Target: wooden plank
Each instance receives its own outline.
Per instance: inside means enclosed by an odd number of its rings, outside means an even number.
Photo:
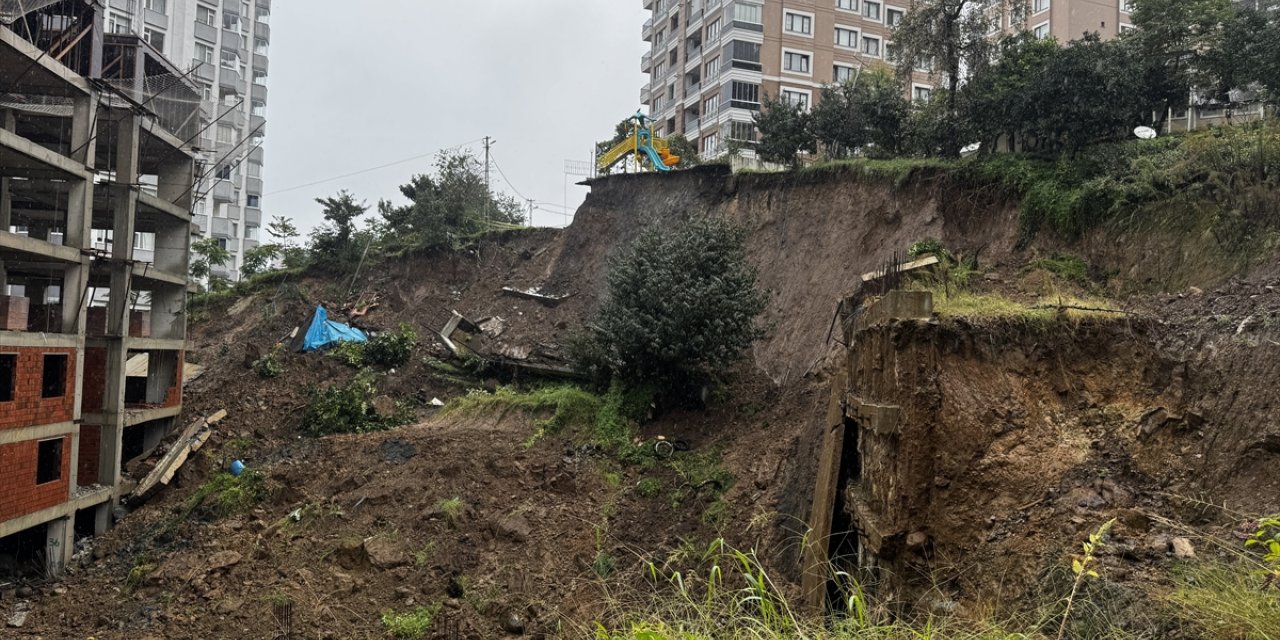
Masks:
[[[168,483],[193,450],[197,449],[206,441],[211,433],[210,427],[227,416],[226,410],[221,410],[209,416],[197,419],[187,426],[179,437],[152,470],[133,491],[132,496],[136,499],[143,499],[159,487]],[[193,449],[192,443],[198,440],[199,444]]]
[[[829,574],[830,559],[828,555],[833,515],[839,481],[839,471],[845,435],[843,399],[846,393],[847,374],[842,371],[833,380],[830,399],[824,422],[823,439],[809,520],[809,528],[804,551],[804,570],[802,578],[802,592],[806,608],[813,613],[822,613]]]
[[[902,264],[898,271],[905,272],[934,265],[939,263],[939,259],[932,255],[915,261]],[[871,272],[861,275],[862,282],[869,282],[883,277],[888,274],[884,268],[876,271]]]

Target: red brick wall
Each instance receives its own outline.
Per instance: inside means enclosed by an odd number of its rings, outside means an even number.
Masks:
[[[179,351],[177,357],[177,364],[175,376],[175,383],[168,389],[164,403],[164,407],[175,407],[181,405],[185,356],[185,352]]]
[[[106,366],[107,352],[105,348],[85,348],[82,406],[82,413],[99,413],[103,411],[106,386]]]
[[[80,441],[77,465],[77,485],[82,486],[89,486],[98,482],[101,438],[101,427],[94,425],[82,425],[80,431]]]
[[[0,346],[0,353],[17,353],[17,370],[14,400],[0,403],[0,429],[51,424],[70,421],[74,412],[75,350],[70,348],[25,347],[21,348]],[[43,358],[45,354],[64,354],[68,356],[63,396],[54,398],[42,398]]]
[[[36,486],[37,455],[38,447],[35,440],[5,445],[0,445],[0,522],[40,511],[67,502],[69,495],[71,436],[64,436],[63,441],[61,478],[55,481]]]

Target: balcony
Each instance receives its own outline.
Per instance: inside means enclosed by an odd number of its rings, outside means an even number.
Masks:
[[[685,84],[684,89],[685,96],[696,98],[700,96],[701,88],[701,82],[690,82]]]
[[[653,37],[653,25],[654,21],[653,18],[649,18],[643,25],[642,30],[642,39],[645,41],[651,41]]]
[[[215,185],[211,193],[215,202],[223,202],[230,203],[239,201],[239,191],[231,181],[227,180],[219,180]]]
[[[252,135],[265,135],[265,129],[266,119],[261,116],[250,116],[249,127],[251,132],[255,132],[257,133]]]
[[[225,67],[221,67],[219,74],[219,85],[223,88],[229,89],[238,94],[243,93],[243,79],[237,70]]]
[[[198,22],[194,26],[194,34],[196,38],[212,45],[217,42],[219,28],[212,25]]]
[[[268,41],[270,41],[270,26],[263,22],[256,22],[254,28],[255,37]]]
[[[271,6],[270,0],[256,0],[256,6],[269,10]]]
[[[249,193],[260,194],[263,192],[263,182],[261,178],[253,177],[248,177],[245,182],[245,187]]]
[[[684,125],[684,131],[686,134],[699,132],[700,128],[700,119],[695,117],[696,118],[686,118]]]
[[[239,0],[223,0],[222,5],[223,11],[237,15],[241,15],[241,4]]]
[[[226,50],[239,52],[245,49],[245,39],[239,32],[226,29],[222,30],[222,48]]]
[[[266,86],[255,82],[251,86],[251,96],[253,100],[265,103],[267,100],[268,90]]]
[[[201,235],[208,234],[210,229],[210,220],[208,215],[196,215],[192,217],[192,223],[199,231]]]
[[[641,71],[645,73],[649,73],[651,69],[652,63],[652,51],[643,54],[642,58],[641,67]]]
[[[262,221],[262,212],[259,208],[246,207],[244,210],[244,224],[248,227],[261,227]]]
[[[160,27],[167,28],[169,23],[168,17],[166,14],[155,11],[148,8],[143,10],[143,21],[147,24]]]
[[[655,0],[642,0],[642,8],[646,10],[653,10]]]
[[[252,68],[260,71],[267,72],[269,68],[268,65],[268,57],[265,55],[255,53],[252,57]]]
[[[651,83],[647,83],[643,85],[640,91],[640,103],[647,103],[649,100],[651,89]]]
[[[191,65],[194,70],[191,76],[205,82],[212,83],[215,78],[215,66],[211,63],[206,62],[198,59],[192,59]]]
[[[216,217],[211,219],[211,225],[210,234],[216,237],[227,238],[233,238],[231,226],[232,220],[225,218],[218,218]]]

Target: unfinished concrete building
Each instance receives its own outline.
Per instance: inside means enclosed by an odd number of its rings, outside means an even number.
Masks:
[[[0,378],[0,559],[10,571],[18,565],[56,575],[70,559],[77,537],[104,532],[120,499],[122,464],[156,446],[181,411],[182,364],[185,339],[185,308],[195,163],[190,143],[203,127],[197,88],[139,36],[104,32],[104,6],[96,0],[0,0],[0,294]],[[135,259],[135,241],[142,237],[156,246],[147,263]],[[107,249],[92,245],[94,232],[106,232],[111,240]]]

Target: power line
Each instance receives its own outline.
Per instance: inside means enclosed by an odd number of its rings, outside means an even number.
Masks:
[[[293,191],[371,172],[410,162],[437,154],[439,150],[422,154],[385,164],[376,166],[337,176],[327,178],[313,182],[274,191],[263,195],[264,197]],[[483,141],[483,139],[477,139],[442,149],[443,150],[457,149],[474,143]]]
[[[495,156],[493,159],[493,164],[506,185],[521,199],[527,201],[534,200],[525,196],[517,189],[514,186],[507,177],[501,166]]]

